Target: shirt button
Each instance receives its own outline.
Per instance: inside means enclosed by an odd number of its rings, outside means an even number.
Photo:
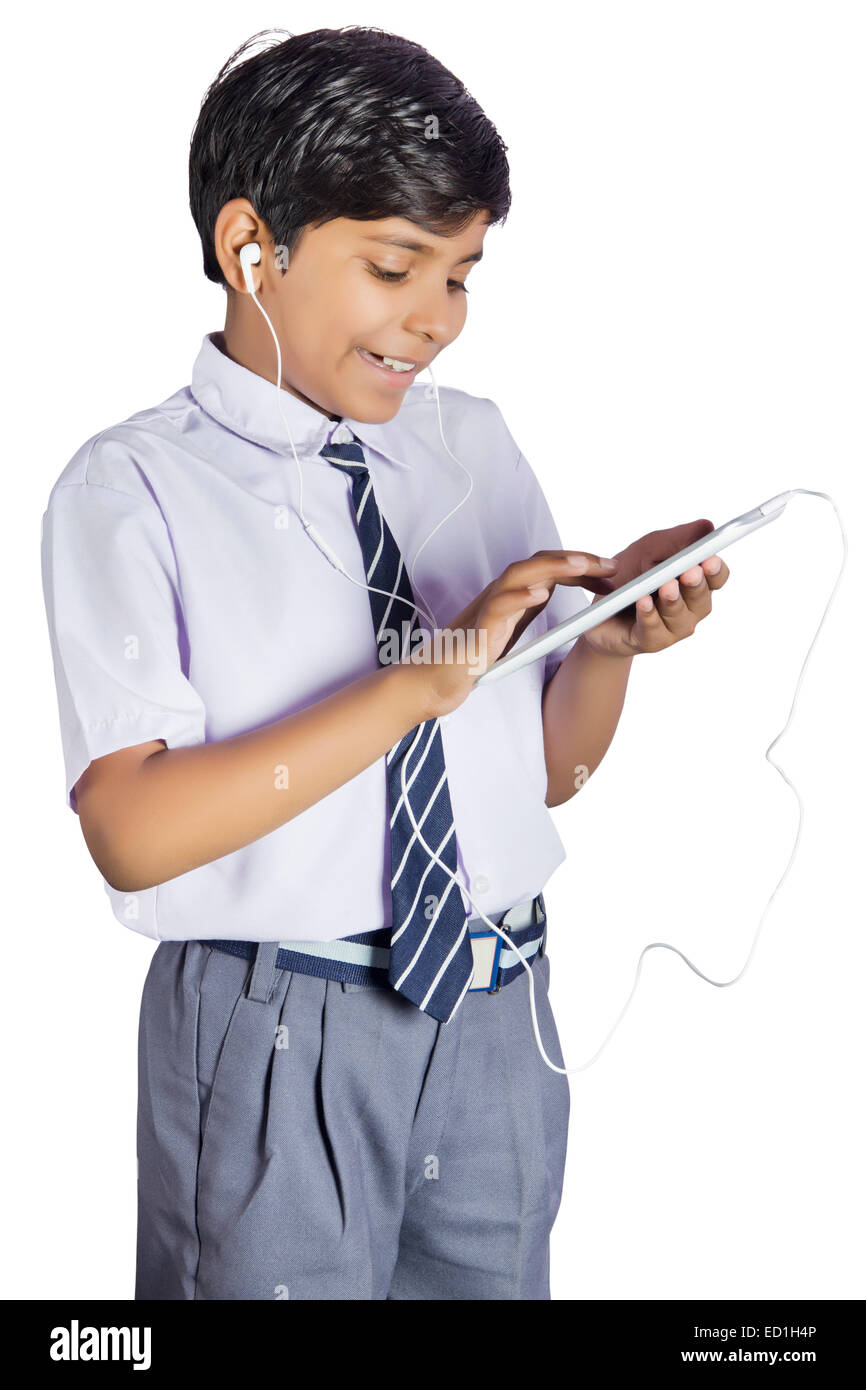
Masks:
[[[351,442],[352,438],[352,433],[348,426],[343,423],[341,423],[334,432],[332,439],[332,443],[342,444]]]
[[[476,875],[472,882],[472,887],[474,892],[481,894],[487,893],[490,887],[490,883],[488,879],[484,874]]]

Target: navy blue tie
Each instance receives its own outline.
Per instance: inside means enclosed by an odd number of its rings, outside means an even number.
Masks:
[[[440,728],[432,719],[409,731],[386,755],[390,824],[392,916],[389,982],[423,1011],[443,1022],[450,1021],[472,980],[474,965],[466,913],[459,886],[424,849],[415,831],[403,797],[401,773],[404,766],[410,807],[426,841],[452,872],[457,870],[457,845]],[[377,505],[362,445],[353,437],[352,443],[328,444],[320,452],[334,466],[349,474],[367,584],[386,592],[368,592],[380,661],[388,665],[388,654],[407,650],[418,615],[409,605],[415,599],[399,548]],[[409,633],[408,639],[394,641],[394,633]],[[394,593],[409,603],[388,597]]]

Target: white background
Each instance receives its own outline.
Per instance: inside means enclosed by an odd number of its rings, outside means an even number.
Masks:
[[[204,333],[223,326],[224,294],[206,280],[187,200],[187,145],[204,91],[229,53],[258,29],[374,24],[421,42],[463,80],[509,146],[514,209],[486,238],[484,264],[472,272],[467,328],[440,361],[437,380],[495,400],[545,489],[566,546],[610,554],[646,531],[706,516],[717,524],[786,488],[809,487],[834,496],[848,531],[852,556],[807,668],[792,725],[773,752],[800,791],[806,810],[798,855],[769,911],[748,973],[730,989],[711,988],[669,951],[649,952],[630,1012],[594,1066],[571,1076],[572,1114],[565,1192],[551,1247],[553,1299],[863,1298],[863,1106],[862,527],[864,447],[864,161],[866,30],[862,5],[827,2],[537,4],[512,13],[498,5],[207,4],[41,5],[37,22],[16,11],[2,93],[5,154],[5,639],[5,927],[2,1025],[4,1250],[2,1295],[13,1298],[134,1296],[136,1042],[140,991],[154,945],[117,924],[64,793],[61,747],[39,568],[40,517],[55,478],[85,438],[183,386]],[[578,1068],[599,1050],[629,993],[643,944],[670,940],[716,980],[741,971],[767,901],[787,866],[798,823],[797,799],[763,755],[788,718],[797,677],[841,565],[841,538],[832,506],[798,496],[781,519],[726,553],[732,576],[692,640],[635,660],[620,728],[601,767],[574,800],[553,812],[569,857],[547,886],[553,1000],[567,1065]]]

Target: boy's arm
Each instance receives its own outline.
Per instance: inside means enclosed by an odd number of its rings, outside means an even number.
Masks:
[[[542,701],[545,758],[548,776],[547,807],[557,806],[569,800],[595,770],[605,755],[619,723],[633,657],[603,654],[585,645],[582,637],[576,641],[543,690]]]
[[[119,892],[139,892],[238,850],[290,820],[377,761],[414,728],[459,707],[471,692],[479,672],[475,659],[396,662],[366,676],[303,711],[256,730],[223,741],[161,749],[141,744],[94,759],[75,785],[77,805],[88,847],[107,882]],[[467,636],[456,648],[474,653],[479,639],[482,669],[497,659],[526,611],[548,597],[550,588],[574,574],[567,557],[562,551],[535,555],[511,564],[447,626],[449,631]]]
[[[409,731],[430,717],[428,687],[422,666],[396,663],[363,677],[309,708],[251,732],[220,741],[170,749],[139,744],[143,757],[130,747],[94,760],[76,784],[76,799],[82,830],[92,858],[110,886],[120,892],[143,891],[233,852],[270,833],[376,762]]]

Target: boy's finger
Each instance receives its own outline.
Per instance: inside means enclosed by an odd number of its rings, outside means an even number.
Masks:
[[[612,574],[618,566],[618,562],[614,558],[600,556],[594,553],[577,551],[564,552],[564,557],[570,568],[577,573],[585,573],[594,571],[599,569],[608,574]]]
[[[540,609],[550,595],[546,586],[525,587],[498,591],[487,600],[478,618],[478,628],[484,628],[505,621],[528,610]]]
[[[553,583],[567,581],[581,574],[605,576],[614,574],[617,566],[615,560],[588,552],[568,551],[542,551],[522,561],[512,562],[503,572],[498,581],[505,589],[513,590],[523,585],[539,584],[549,586]]]
[[[497,617],[509,616],[516,611],[538,605],[546,600],[549,596],[550,591],[548,586],[536,584],[516,588],[501,590],[490,599],[489,608],[492,612],[492,616]]]
[[[708,586],[712,590],[722,587],[729,577],[730,573],[729,567],[717,554],[703,561],[702,566]]]
[[[702,580],[690,590],[684,584],[681,588],[677,581],[668,581],[660,587],[658,594],[659,602],[658,613],[666,631],[671,634],[674,640],[678,640],[694,631],[695,618],[697,622],[711,610],[711,594]],[[670,595],[666,592],[673,586],[676,590],[675,595]]]
[[[651,595],[644,595],[635,602],[638,643],[644,650],[651,649],[660,644],[660,639],[665,630],[665,626]]]
[[[712,594],[706,582],[704,571],[701,566],[696,566],[679,577],[681,595],[689,611],[700,619],[709,614],[712,608]]]

